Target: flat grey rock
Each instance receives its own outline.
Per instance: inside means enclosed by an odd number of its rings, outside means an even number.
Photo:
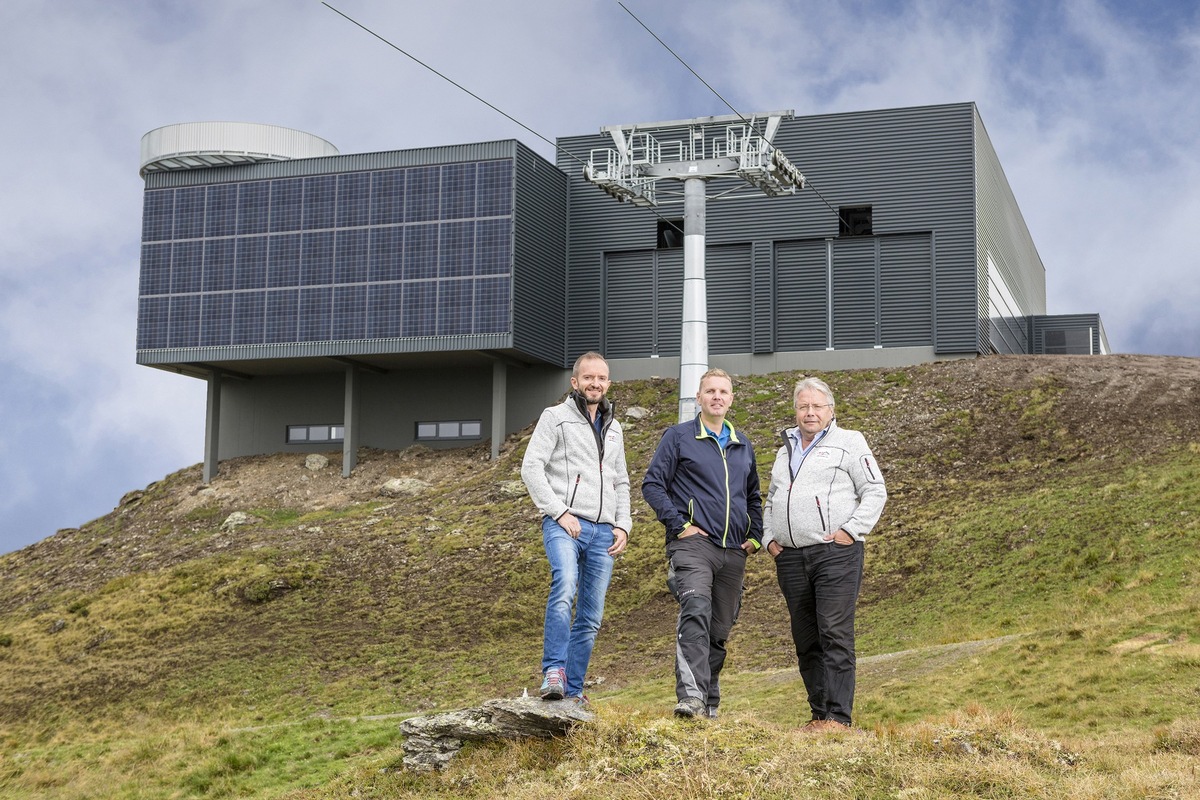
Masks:
[[[431,771],[444,767],[466,742],[529,737],[546,738],[564,735],[577,724],[588,722],[594,718],[591,712],[571,700],[551,701],[525,697],[513,699],[492,699],[477,707],[410,718],[401,723],[400,730],[406,737],[403,745],[405,766],[416,771]]]

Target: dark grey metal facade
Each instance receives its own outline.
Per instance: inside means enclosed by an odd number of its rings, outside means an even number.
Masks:
[[[925,346],[945,355],[987,352],[981,341],[975,237],[975,106],[968,104],[796,118],[783,123],[775,141],[816,187],[793,196],[713,200],[707,210],[710,348],[714,354]],[[599,134],[561,139],[559,163],[571,177],[571,235],[567,269],[570,292],[603,298],[602,308],[570,328],[568,351],[580,351],[623,336],[604,331],[601,321],[644,315],[649,298],[666,318],[676,311],[662,300],[674,297],[675,273],[661,262],[668,252],[655,248],[659,219],[677,216],[679,207],[661,203],[656,212],[617,203],[585,181],[572,165],[610,142]],[[839,207],[871,208],[873,230],[870,236],[839,236]],[[640,336],[640,348],[622,340],[617,351],[632,357],[674,354],[678,348],[677,327],[673,343]],[[624,265],[640,261],[657,266],[633,270]]]
[[[516,172],[512,284],[513,302],[512,349],[550,364],[565,365],[568,359],[566,351],[566,276],[563,267],[566,250],[567,224],[567,176],[520,144],[516,151]]]
[[[414,441],[416,426],[453,418],[494,440],[527,424],[568,387],[565,370],[582,351],[598,349],[614,361],[614,378],[673,373],[681,355],[684,251],[661,230],[682,217],[682,204],[663,197],[655,210],[619,203],[581,175],[592,149],[612,146],[609,136],[598,134],[560,138],[557,166],[514,140],[147,174],[143,272],[140,292],[138,362],[209,379],[209,458],[277,451],[323,449],[317,444],[284,444],[288,425],[333,429],[345,422],[347,464],[355,446],[402,447]],[[812,184],[795,195],[710,200],[705,219],[708,349],[714,364],[739,372],[894,365],[999,352],[1109,352],[1098,315],[1045,316],[1045,271],[974,103],[786,118],[773,141]],[[260,198],[269,181],[300,193],[296,208],[265,204],[259,232],[241,231],[224,210],[230,197]],[[496,192],[472,197],[464,175],[508,175],[506,205],[495,206]],[[248,337],[242,311],[259,291],[268,316],[264,334]],[[337,199],[370,185],[368,208],[342,208]],[[266,247],[261,275],[240,272],[244,245],[247,259]],[[436,207],[421,204],[434,174],[445,184]],[[231,257],[232,273],[203,269]],[[402,179],[404,191],[377,191]],[[279,308],[295,310],[295,325]]]
[[[520,143],[511,141],[148,174],[139,315],[138,362],[153,365],[219,365],[253,373],[261,361],[378,356],[376,367],[397,354],[487,350],[504,352],[514,359],[559,365],[563,360],[563,253],[565,246],[565,175]]]
[[[1028,322],[1028,332],[1032,345],[1030,352],[1039,355],[1106,355],[1111,352],[1102,322],[1098,314],[1066,314],[1031,317]]]
[[[527,422],[530,412],[561,395],[565,340],[566,175],[522,144],[509,141],[151,173],[147,175],[137,362],[204,378],[210,383],[205,475],[215,474],[216,458],[291,449],[300,451],[329,449],[329,442],[293,441],[288,431],[311,427],[326,433],[345,430],[345,463],[351,468],[356,446],[403,447],[415,440],[419,426],[435,429],[446,419],[459,420],[492,441]]]

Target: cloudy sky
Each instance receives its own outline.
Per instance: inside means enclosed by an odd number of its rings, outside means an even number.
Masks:
[[[123,495],[203,458],[204,383],[134,364],[142,181],[138,177],[140,136],[151,129],[180,121],[225,120],[273,123],[317,134],[349,153],[517,137],[552,160],[552,147],[436,77],[315,0],[5,0],[0,7],[0,147],[0,553],[13,550],[109,512]],[[1114,351],[1200,357],[1200,281],[1195,234],[1200,213],[1200,13],[1195,2],[1149,0],[818,2],[624,0],[626,5],[742,113],[788,108],[804,114],[976,101],[1046,267],[1048,313],[1101,312]],[[729,109],[672,57],[614,0],[331,0],[332,5],[477,93],[546,138],[595,132],[604,125],[729,113]]]

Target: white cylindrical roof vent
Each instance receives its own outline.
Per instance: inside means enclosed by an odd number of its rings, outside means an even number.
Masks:
[[[150,172],[223,166],[236,164],[338,155],[338,149],[322,138],[297,130],[267,124],[235,122],[195,122],[169,125],[151,131],[142,136],[140,176]]]

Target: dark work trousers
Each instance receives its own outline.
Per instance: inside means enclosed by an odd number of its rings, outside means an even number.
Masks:
[[[668,543],[668,587],[679,603],[675,667],[677,700],[695,696],[712,708],[720,704],[719,676],[726,657],[726,642],[740,610],[747,553],[739,548],[724,548],[711,542],[707,536],[697,534]]]
[[[813,720],[831,719],[850,725],[854,696],[856,667],[854,622],[856,605],[861,585],[864,559],[864,543],[857,541],[853,545],[821,544],[797,548],[784,548],[775,561],[779,585],[788,607],[799,669],[807,691]]]

